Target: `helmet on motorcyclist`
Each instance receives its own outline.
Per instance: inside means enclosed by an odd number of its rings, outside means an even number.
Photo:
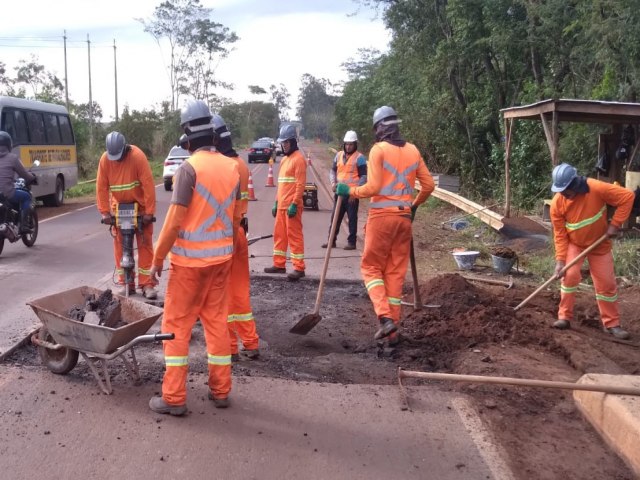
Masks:
[[[127,145],[124,135],[116,131],[111,131],[106,137],[106,151],[108,160],[117,161],[122,160]]]
[[[295,125],[290,124],[286,124],[281,127],[277,141],[279,144],[288,140],[293,140],[297,138],[297,131]]]
[[[384,125],[389,125],[401,123],[401,121],[398,117],[396,111],[392,107],[386,106],[382,106],[375,110],[373,117],[373,127],[376,127],[380,122],[384,122]]]
[[[572,166],[566,163],[562,163],[554,168],[552,174],[552,181],[553,183],[551,188],[552,192],[560,193],[567,189],[571,183],[577,176],[577,170]]]
[[[212,115],[210,109],[204,101],[200,100],[189,100],[181,110],[181,125],[188,138],[192,151],[204,146],[214,146],[216,136],[212,122]]]
[[[0,131],[0,146],[4,146],[5,147],[10,151],[12,150],[12,139],[9,133],[5,131]]]
[[[354,143],[358,141],[358,139],[357,135],[355,131],[347,131],[344,137],[343,142],[348,143]]]

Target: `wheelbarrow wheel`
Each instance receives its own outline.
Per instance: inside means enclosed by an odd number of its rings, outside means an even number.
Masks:
[[[77,364],[79,356],[79,351],[64,347],[58,350],[53,350],[43,347],[38,347],[39,355],[44,365],[52,372],[56,374],[63,375],[71,371]],[[39,329],[38,340],[55,343],[55,341],[44,325]]]

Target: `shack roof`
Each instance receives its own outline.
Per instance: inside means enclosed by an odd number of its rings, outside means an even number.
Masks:
[[[603,101],[568,99],[550,99],[528,105],[508,108],[500,110],[504,119],[517,119],[540,120],[540,115],[556,113],[558,121],[591,123],[608,124],[640,124],[640,103],[611,102]]]

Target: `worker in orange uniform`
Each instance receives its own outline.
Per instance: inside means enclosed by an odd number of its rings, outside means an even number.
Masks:
[[[112,213],[117,212],[118,203],[138,203],[138,212],[142,213],[142,231],[136,230],[138,258],[138,285],[146,299],[157,299],[156,283],[150,275],[150,271],[153,255],[153,218],[156,206],[155,186],[150,165],[144,152],[136,146],[127,144],[124,134],[114,131],[106,135],[106,150],[100,158],[97,175],[96,185],[97,207],[102,216],[103,223],[112,224]],[[124,285],[124,272],[120,264],[122,256],[122,236],[117,228],[114,240],[114,252],[118,283]],[[129,292],[135,292],[135,283],[129,286]],[[117,293],[125,295],[126,287]]]
[[[214,114],[212,121],[218,140],[216,150],[226,156],[233,159],[237,162],[240,179],[240,189],[241,195],[234,216],[234,227],[235,235],[229,288],[228,323],[231,346],[232,360],[239,360],[238,336],[242,342],[244,355],[251,360],[259,357],[259,340],[250,300],[250,287],[249,258],[247,236],[249,227],[247,215],[249,194],[248,190],[249,170],[246,164],[233,148],[231,134],[224,120],[221,116]]]
[[[361,263],[361,273],[380,325],[373,338],[379,339],[392,335],[388,342],[393,346],[400,340],[396,333],[400,319],[402,287],[408,266],[412,236],[412,222],[419,205],[425,202],[435,187],[433,179],[421,155],[416,147],[402,138],[398,126],[400,122],[394,108],[383,106],[375,110],[373,120],[376,142],[370,150],[367,183],[361,186],[352,187],[345,183],[338,183],[336,193],[344,197],[371,198],[365,232],[365,243]],[[416,177],[421,187],[417,196],[413,198]]]
[[[633,207],[634,193],[626,188],[578,175],[576,169],[571,165],[564,163],[555,167],[552,173],[552,191],[556,193],[551,203],[550,214],[553,225],[556,256],[555,272],[558,276],[563,268],[584,250],[606,233],[609,237],[616,237],[621,226],[628,218]],[[619,339],[629,339],[629,333],[621,328],[618,308],[617,291],[611,240],[607,239],[587,255],[591,275],[595,289],[597,302],[604,330]],[[581,280],[581,262],[577,262],[562,275],[561,296],[557,321],[553,324],[553,328],[568,329],[572,320],[577,288]],[[607,220],[607,204],[617,208],[609,223]]]
[[[337,153],[334,158],[332,168],[330,172],[330,181],[334,193],[338,182],[345,183],[351,187],[361,186],[365,184],[367,179],[367,159],[357,150],[357,146],[358,139],[355,131],[346,131],[343,141],[343,150]],[[349,233],[345,250],[355,250],[356,248],[359,199],[352,197],[346,202],[342,202],[340,211],[336,213],[336,208],[338,195],[335,195],[335,199],[334,208],[331,217],[332,224],[334,215],[338,215],[335,238],[337,238],[345,213],[348,218]],[[328,241],[320,246],[323,248],[328,248]],[[332,247],[336,247],[335,240]]]
[[[289,280],[296,281],[305,276],[304,245],[302,218],[304,189],[306,181],[306,161],[297,144],[297,132],[294,125],[288,124],[281,128],[277,141],[281,144],[285,156],[281,161],[278,179],[278,186],[276,200],[272,209],[272,214],[275,219],[274,234],[273,266],[263,269],[267,273],[286,274],[286,253],[288,247],[294,270],[288,276]]]
[[[179,167],[176,173],[171,203],[154,254],[152,276],[160,276],[164,260],[170,250],[170,265],[162,325],[162,333],[175,333],[175,340],[164,341],[165,373],[162,386],[162,395],[150,399],[149,406],[154,412],[179,416],[187,413],[186,396],[189,343],[193,326],[199,317],[204,330],[207,349],[209,397],[217,408],[226,408],[229,404],[228,398],[231,388],[231,351],[227,319],[228,297],[234,245],[234,217],[238,215],[240,192],[240,180],[237,161],[212,150],[220,142],[212,123],[212,115],[205,102],[192,100],[181,111],[181,125],[188,137],[188,150],[194,153]]]

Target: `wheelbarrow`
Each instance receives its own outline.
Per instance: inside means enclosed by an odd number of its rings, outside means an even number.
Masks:
[[[87,286],[82,286],[27,302],[41,321],[43,326],[31,337],[32,343],[37,346],[43,364],[54,373],[63,375],[68,373],[77,365],[79,354],[87,362],[101,390],[108,395],[113,392],[108,369],[108,362],[118,357],[122,359],[128,372],[137,385],[140,381],[138,366],[133,346],[146,342],[153,342],[174,339],[174,333],[152,334],[145,334],[163,312],[161,308],[126,297],[114,295],[120,301],[122,320],[126,325],[115,328],[83,323],[68,317],[69,311],[74,305],[84,305],[88,296],[92,294],[99,296],[103,291]],[[130,352],[130,358],[126,359],[125,352]]]

